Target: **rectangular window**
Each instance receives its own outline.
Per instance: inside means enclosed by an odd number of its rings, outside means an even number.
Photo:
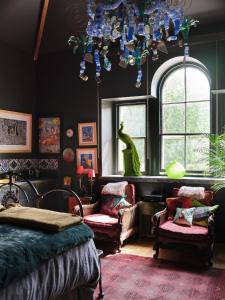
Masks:
[[[146,126],[146,103],[116,103],[117,127],[117,133],[122,121],[124,123],[124,127],[123,132],[130,136],[136,147],[139,157],[141,164],[141,172],[146,173],[146,145],[147,141]],[[126,148],[126,144],[119,139],[117,134],[116,144],[117,160],[116,158],[117,164],[116,168],[118,173],[124,172],[123,159],[123,154],[122,150]]]

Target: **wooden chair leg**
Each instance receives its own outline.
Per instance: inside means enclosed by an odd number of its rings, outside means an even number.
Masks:
[[[159,255],[159,248],[157,245],[155,248],[154,246],[155,253],[153,254],[153,258],[157,259]]]

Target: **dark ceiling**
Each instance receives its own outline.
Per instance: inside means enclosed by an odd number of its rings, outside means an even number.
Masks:
[[[14,46],[31,54],[34,49],[34,44],[38,26],[38,21],[40,14],[42,0],[0,0],[0,40]],[[86,0],[50,0],[48,12],[42,41],[41,48],[41,53],[60,51],[68,49],[67,40],[70,35],[78,34],[84,31],[87,23],[86,8]],[[225,30],[225,0],[192,0],[192,5],[184,11],[186,14],[199,20],[200,24],[196,31],[201,32],[203,28],[213,28],[214,31],[221,31]]]

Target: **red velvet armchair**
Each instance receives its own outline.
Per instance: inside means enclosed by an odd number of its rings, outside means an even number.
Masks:
[[[212,265],[211,259],[213,255],[214,235],[214,221],[213,214],[208,217],[208,227],[205,227],[193,224],[192,226],[188,227],[175,224],[171,218],[168,207],[168,204],[165,209],[155,214],[153,218],[153,226],[154,244],[153,248],[155,251],[154,258],[158,258],[160,248],[186,251],[191,251],[194,253],[199,254],[199,257],[203,258],[209,265]],[[203,201],[206,205],[211,206],[213,199],[213,195],[212,191],[206,191]],[[179,198],[177,194],[179,189],[173,189],[173,198],[168,199],[175,199]]]
[[[117,216],[113,216],[105,214],[100,213],[101,201],[100,200],[93,204],[87,205],[83,205],[84,217],[84,222],[91,227],[94,232],[96,240],[103,240],[113,242],[115,243],[119,252],[124,240],[133,235],[137,232],[137,207],[135,195],[135,188],[133,184],[128,184],[125,189],[126,199],[131,205],[130,207],[120,209]]]

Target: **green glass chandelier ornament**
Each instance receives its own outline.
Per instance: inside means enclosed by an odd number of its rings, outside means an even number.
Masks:
[[[184,55],[189,56],[188,39],[190,28],[197,25],[197,21],[184,16],[184,8],[187,3],[190,5],[191,0],[114,0],[87,0],[87,14],[89,19],[86,29],[86,34],[80,37],[71,36],[68,41],[69,45],[73,46],[73,50],[74,54],[79,52],[81,57],[80,68],[80,78],[85,81],[89,79],[86,73],[86,63],[95,63],[96,69],[96,79],[99,84],[101,81],[100,77],[103,69],[111,72],[112,64],[109,58],[111,54],[118,56],[119,66],[123,68],[130,66],[136,66],[137,72],[136,87],[140,88],[142,79],[142,66],[146,61],[146,56],[151,56],[154,62],[159,58],[158,51],[168,53],[167,46],[170,43],[176,43],[177,40],[182,40],[184,47]]]

